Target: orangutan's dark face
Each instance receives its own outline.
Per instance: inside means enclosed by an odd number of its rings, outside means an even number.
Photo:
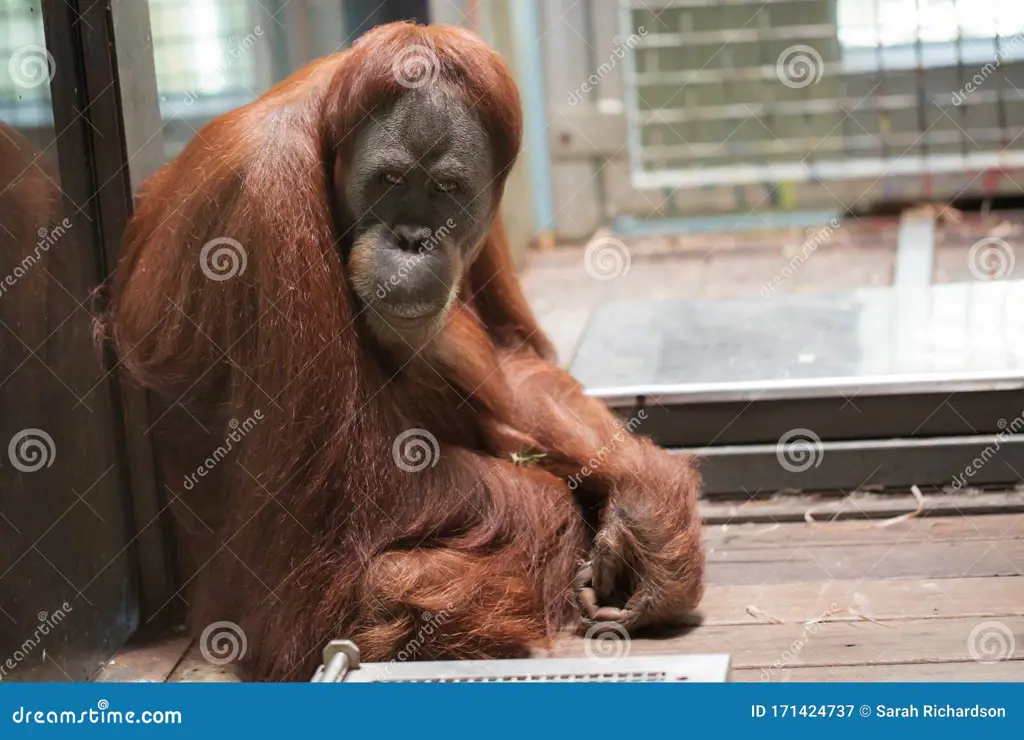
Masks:
[[[411,342],[431,335],[438,329],[488,229],[494,209],[495,175],[488,136],[475,116],[436,86],[406,93],[392,108],[366,119],[339,182],[351,226],[352,246],[347,256],[347,272],[354,292],[369,307],[365,314],[376,336],[387,339],[404,338]]]

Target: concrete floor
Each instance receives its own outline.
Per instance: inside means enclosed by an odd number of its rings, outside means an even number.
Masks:
[[[627,239],[597,244],[609,252],[609,260],[628,253],[628,269],[616,271],[614,279],[598,279],[588,270],[587,245],[562,246],[532,255],[520,275],[525,292],[542,326],[556,344],[562,365],[569,365],[596,305],[611,300],[703,299],[758,298],[763,288],[790,267],[793,274],[772,289],[779,293],[827,292],[893,284],[899,222],[891,217],[845,222],[824,239],[818,230],[788,230]],[[1000,238],[1014,250],[1015,269],[1007,271],[1003,278],[1024,278],[1024,221],[1000,215],[984,217],[966,214],[960,223],[940,222],[936,228],[932,283],[971,281],[979,278],[972,272],[971,247],[984,237]],[[807,259],[800,258],[808,244],[813,246]]]

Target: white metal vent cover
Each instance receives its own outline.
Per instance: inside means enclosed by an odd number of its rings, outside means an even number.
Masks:
[[[468,683],[519,682],[724,682],[728,679],[730,656],[725,654],[560,658],[458,661],[359,663],[358,648],[351,642],[338,640],[330,643],[324,650],[324,662],[313,677],[312,682]]]

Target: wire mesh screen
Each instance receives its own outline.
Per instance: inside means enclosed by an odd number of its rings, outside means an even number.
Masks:
[[[632,180],[637,188],[673,187],[880,177],[1022,166],[1024,154],[1024,3],[986,0],[623,0],[621,17],[627,39],[626,82]]]

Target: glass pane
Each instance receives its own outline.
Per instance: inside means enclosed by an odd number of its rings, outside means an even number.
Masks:
[[[253,2],[246,0],[191,1],[171,0],[149,0],[154,53],[166,156],[175,156],[202,125],[218,115],[251,101],[309,61],[342,49],[359,29],[347,34],[344,3],[312,0],[293,0],[289,2]]]
[[[99,668],[134,628],[136,613],[127,551],[128,532],[115,443],[116,418],[107,380],[92,341],[91,296],[98,282],[95,237],[87,203],[73,204],[61,189],[58,151],[62,142],[55,131],[50,82],[63,73],[45,46],[40,0],[0,0],[0,410],[0,680],[85,680]]]

